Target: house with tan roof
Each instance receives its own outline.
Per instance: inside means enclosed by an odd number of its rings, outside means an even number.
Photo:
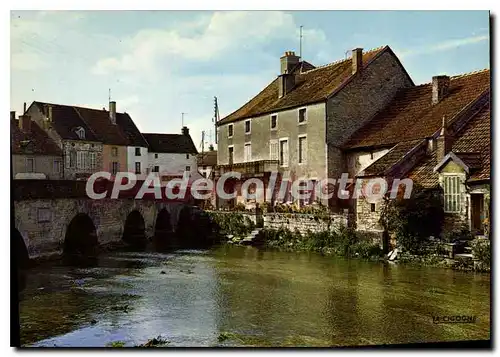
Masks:
[[[12,163],[12,173],[14,179],[62,179],[62,151],[52,139],[27,115],[22,115],[16,120],[14,111],[10,113],[11,137]]]
[[[367,124],[355,132],[343,146],[348,171],[351,176],[364,179],[380,177],[385,178],[389,183],[396,179],[411,178],[414,185],[426,189],[440,189],[443,194],[446,230],[458,229],[464,223],[473,231],[482,235],[488,230],[484,223],[489,215],[490,145],[490,70],[484,70],[452,77],[444,76],[434,76],[431,83],[400,89],[390,104],[369,120]],[[351,201],[358,230],[382,233],[383,230],[379,222],[383,199],[376,202],[368,201],[362,193],[359,198]]]
[[[286,52],[280,59],[280,73],[258,94],[234,112],[217,122],[218,141],[217,170],[218,177],[229,171],[240,171],[245,178],[260,177],[268,185],[271,171],[279,172],[280,180],[297,180],[317,182],[327,178],[338,178],[344,169],[342,147],[354,132],[360,128],[379,111],[386,107],[400,89],[414,86],[413,82],[390,47],[386,46],[365,52],[360,48],[353,49],[350,57],[321,67],[316,67],[291,52]],[[340,209],[339,201],[335,197],[323,203],[335,209]],[[230,205],[240,202],[246,204],[240,194],[234,202],[220,202],[220,205]],[[271,198],[265,196],[265,200],[276,201],[276,190]],[[234,183],[234,189],[239,192],[241,181]]]

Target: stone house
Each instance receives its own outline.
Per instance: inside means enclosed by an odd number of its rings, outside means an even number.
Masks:
[[[24,113],[29,115],[36,124],[45,131],[50,138],[55,142],[62,151],[63,162],[62,169],[64,179],[75,180],[83,180],[88,178],[91,174],[102,170],[102,163],[103,145],[94,132],[82,118],[78,111],[72,106],[46,103],[34,101]]]
[[[36,123],[32,121],[29,115],[23,115],[16,119],[15,112],[11,112],[10,120],[11,130],[12,171],[14,179],[62,179],[62,151],[56,144]]]
[[[414,188],[439,189],[443,191],[443,200],[447,229],[457,229],[464,223],[477,232],[484,233],[483,221],[487,220],[489,201],[489,163],[490,159],[489,136],[489,108],[490,74],[489,69],[451,77],[445,76],[434,76],[431,83],[401,89],[388,106],[378,113],[365,125],[353,134],[343,147],[350,176],[354,176],[358,179],[386,178],[390,191],[394,179],[412,179]],[[360,192],[358,198],[350,200],[350,208],[356,216],[357,230],[382,233],[383,230],[379,222],[382,200],[368,200],[364,192]],[[351,192],[356,189],[351,185]]]
[[[277,188],[282,180],[300,180],[314,183],[327,178],[337,178],[344,171],[342,146],[354,132],[388,104],[399,89],[414,86],[413,82],[391,49],[387,46],[366,52],[359,48],[353,50],[350,57],[324,66],[316,67],[291,52],[286,52],[280,59],[281,74],[258,94],[236,111],[217,122],[218,139],[217,177],[229,171],[241,172],[243,178],[261,177],[267,189],[271,172],[279,172]],[[219,205],[234,205],[237,201],[246,204],[241,194],[241,180],[228,183],[239,193],[235,201],[221,201]],[[341,209],[335,195],[331,200],[323,202],[335,210]],[[276,202],[276,191],[263,199]],[[290,196],[285,196],[284,200],[288,201]]]
[[[157,172],[161,179],[162,185],[167,182],[172,178],[177,178],[182,177],[185,171],[191,172],[190,177],[201,177],[198,172],[197,161],[197,150],[190,135],[188,127],[183,127],[181,134],[142,133],[148,144],[149,148],[148,156],[149,168],[149,172]]]

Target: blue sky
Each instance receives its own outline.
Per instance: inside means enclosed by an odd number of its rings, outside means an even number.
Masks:
[[[289,49],[298,52],[299,25],[303,26],[303,58],[315,65],[322,65],[344,58],[347,51],[358,46],[367,50],[389,44],[417,84],[429,82],[434,74],[452,75],[489,68],[489,13],[485,11],[290,11],[217,12],[197,11],[12,11],[11,19],[11,110],[21,111],[23,103],[35,100],[100,108],[107,107],[109,87],[118,110],[128,112],[142,132],[180,132],[182,111],[186,113],[185,124],[189,127],[196,145],[200,145],[202,129],[207,132],[207,145],[212,132],[213,97],[218,96],[221,118],[239,108],[279,74],[279,56]]]

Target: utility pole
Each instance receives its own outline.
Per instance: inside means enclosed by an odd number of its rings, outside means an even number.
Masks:
[[[204,145],[205,135],[205,131],[202,131],[202,138],[201,143],[202,155],[204,152]],[[203,158],[203,155],[202,156]]]
[[[215,132],[215,142],[217,145],[217,123],[219,120],[219,113],[217,97],[215,95],[214,97],[214,116],[212,120],[214,122]]]
[[[303,27],[301,24],[300,28],[300,32],[299,45],[300,46],[299,49],[299,56],[302,60],[302,31]]]

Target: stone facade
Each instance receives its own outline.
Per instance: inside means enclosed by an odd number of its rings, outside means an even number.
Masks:
[[[329,215],[328,219],[312,214],[273,213],[268,213],[263,215],[264,224],[264,228],[275,229],[285,228],[292,231],[298,231],[302,234],[306,234],[308,231],[313,232],[331,231],[342,226],[348,226],[348,219],[346,215]]]
[[[103,169],[103,144],[98,142],[64,140],[62,145],[64,160],[64,170],[63,175],[64,179],[73,180],[90,176],[90,175]],[[90,157],[91,153],[94,153],[95,157],[95,163],[91,164]],[[79,152],[82,152],[85,159],[82,161],[78,159]],[[74,159],[76,154],[76,160],[71,159],[72,155]],[[75,155],[71,153],[75,151]]]
[[[35,174],[44,174],[46,179],[61,179],[63,167],[62,164],[62,157],[53,155],[16,155],[12,155],[13,174],[13,178],[28,178]],[[31,173],[27,160],[32,158],[34,163],[33,171]]]
[[[112,200],[114,199],[93,200],[83,198],[79,199],[39,199],[14,201],[15,227],[23,238],[29,253],[30,258],[35,258],[57,254],[61,254],[68,226],[77,214],[83,213],[89,216],[96,229],[99,244],[103,244],[120,241],[122,239],[125,222],[129,214],[135,210],[140,212],[145,222],[145,230],[148,237],[153,236],[158,214],[164,207],[169,213],[173,230],[176,231],[180,212],[186,206],[181,203],[169,203],[153,201],[128,199]]]

